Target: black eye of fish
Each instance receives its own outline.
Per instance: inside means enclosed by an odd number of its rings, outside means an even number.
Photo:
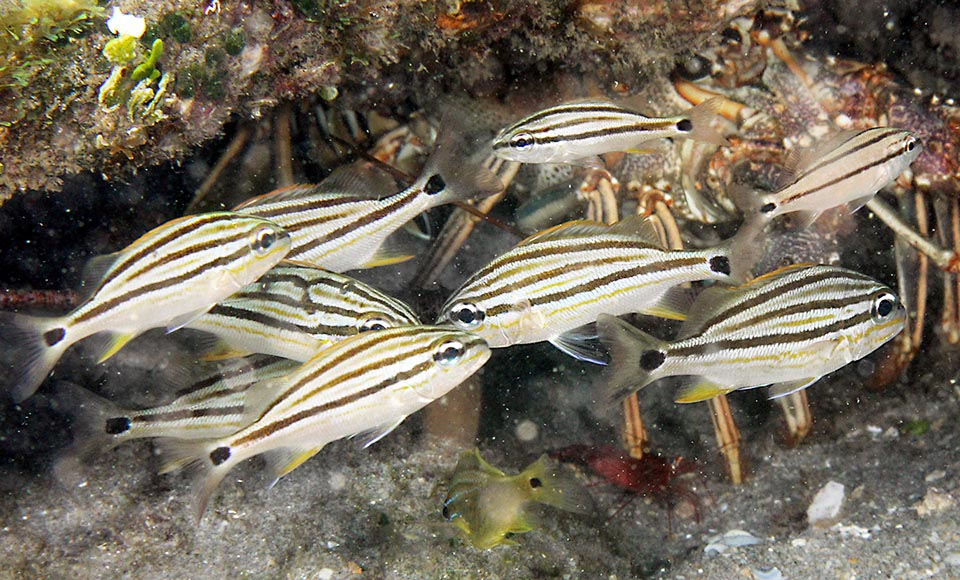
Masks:
[[[253,247],[254,251],[263,252],[269,249],[273,245],[277,238],[276,234],[271,228],[263,228],[257,232]]]
[[[461,303],[454,306],[451,312],[452,321],[457,324],[466,329],[476,328],[484,319],[484,314],[476,305],[469,303]]]
[[[439,364],[444,365],[451,365],[457,363],[463,355],[465,351],[465,346],[461,342],[454,340],[447,340],[435,351],[433,359]]]
[[[442,509],[442,516],[447,520],[451,520],[449,510],[447,505],[444,505]]]
[[[536,489],[542,487],[542,482],[539,478],[535,477],[534,477],[529,480],[529,483],[531,487],[531,488]]]
[[[359,327],[359,332],[375,331],[384,330],[389,328],[389,322],[381,318],[374,317],[363,321]]]
[[[683,119],[676,124],[676,128],[682,132],[690,132],[693,128],[693,124],[691,120],[687,119]]]
[[[519,151],[523,151],[529,149],[534,143],[532,136],[526,133],[522,133],[515,136],[511,141],[511,147]]]
[[[445,180],[438,174],[433,174],[428,180],[423,190],[429,195],[434,195],[444,190],[446,186]]]
[[[909,151],[913,151],[916,147],[917,143],[916,139],[911,139],[908,141],[907,146],[907,150]]]
[[[889,292],[882,292],[875,297],[872,307],[871,317],[878,322],[887,319],[895,310],[897,302],[896,296]]]

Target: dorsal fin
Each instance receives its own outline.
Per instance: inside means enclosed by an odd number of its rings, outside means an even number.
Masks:
[[[633,236],[645,243],[658,247],[663,247],[655,228],[647,219],[640,216],[632,215],[610,226],[599,222],[584,220],[578,220],[564,223],[532,235],[519,243],[519,247],[530,243],[566,239],[573,237],[586,237],[606,234],[610,233]]]
[[[846,130],[827,134],[808,147],[796,147],[789,152],[784,162],[784,168],[786,172],[784,178],[788,183],[806,172],[824,156],[861,132],[854,130]]]
[[[95,290],[99,288],[101,282],[107,273],[120,257],[122,252],[115,252],[109,254],[99,255],[92,258],[87,261],[83,268],[81,276],[80,300],[82,301],[90,297]]]

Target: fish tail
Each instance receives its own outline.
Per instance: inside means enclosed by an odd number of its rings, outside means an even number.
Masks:
[[[18,403],[28,398],[40,387],[66,349],[74,340],[69,335],[65,318],[34,317],[17,313],[0,313],[0,332],[16,354],[16,359],[12,364],[12,371],[9,375],[9,392],[14,401]]]
[[[685,113],[685,117],[691,121],[692,128],[686,136],[691,139],[720,146],[730,146],[729,141],[717,130],[713,126],[713,122],[720,116],[719,112],[723,105],[724,99],[720,97],[713,97],[690,109]]]
[[[726,273],[728,279],[720,281],[736,285],[742,285],[755,277],[755,269],[763,257],[765,250],[765,241],[761,237],[764,232],[763,226],[758,224],[745,224],[735,235],[707,252],[714,252],[710,259],[710,265],[719,273]]]
[[[592,500],[582,484],[570,475],[563,472],[562,467],[557,461],[550,459],[548,455],[544,454],[535,462],[524,469],[519,476],[524,481],[529,483],[535,501],[576,513],[587,513],[591,510]]]
[[[598,317],[597,328],[601,340],[610,348],[611,362],[608,368],[607,402],[611,404],[618,402],[628,395],[645,387],[657,379],[654,373],[663,363],[666,357],[666,343],[638,329],[616,317],[604,314]]]
[[[171,438],[161,438],[156,440],[165,461],[159,473],[163,474],[185,469],[193,480],[194,498],[194,510],[198,524],[204,513],[215,490],[227,474],[239,460],[232,455],[230,447],[223,445],[221,440],[206,439],[202,440],[186,440]]]
[[[74,487],[80,483],[84,477],[82,464],[96,455],[111,449],[127,439],[121,434],[130,428],[129,411],[86,389],[68,381],[59,381],[56,385],[54,400],[58,408],[62,408],[71,416],[72,422],[71,428],[73,442],[55,459],[54,472],[58,480],[66,487]]]
[[[445,119],[437,137],[435,148],[416,183],[430,194],[436,196],[437,205],[486,197],[502,192],[505,188],[499,177],[481,163],[472,158],[471,154],[459,131],[452,127],[448,119]]]

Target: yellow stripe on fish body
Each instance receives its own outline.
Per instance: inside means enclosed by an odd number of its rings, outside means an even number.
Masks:
[[[501,158],[526,163],[552,163],[599,164],[598,155],[611,152],[632,151],[642,144],[653,140],[678,137],[689,138],[727,146],[727,141],[710,126],[721,101],[712,99],[677,116],[662,118],[651,118],[611,102],[602,100],[589,100],[558,105],[532,114],[500,132],[494,140],[492,146],[494,153]]]
[[[411,258],[412,254],[383,245],[387,238],[420,213],[437,206],[460,200],[488,196],[503,190],[503,186],[498,177],[483,167],[468,163],[450,131],[444,132],[438,138],[438,145],[418,179],[408,188],[393,195],[385,196],[379,191],[370,191],[363,176],[348,179],[339,174],[336,179],[316,185],[295,185],[252,199],[236,208],[239,213],[259,216],[278,223],[290,233],[294,242],[288,259],[307,263],[337,272],[388,264]]]
[[[733,281],[731,269],[736,267],[725,247],[706,250],[674,251],[662,248],[650,222],[634,216],[611,226],[586,222],[571,222],[533,236],[483,267],[452,295],[441,309],[440,319],[481,336],[493,347],[549,341],[569,354],[585,360],[592,360],[588,354],[577,349],[576,338],[561,335],[596,320],[599,314],[639,312],[682,318],[677,306],[670,303],[668,291],[678,284],[700,280]]]
[[[304,362],[334,343],[361,332],[399,326],[420,324],[418,317],[407,305],[358,280],[311,266],[281,263],[255,282],[245,287],[186,326],[214,334],[225,343],[231,353],[264,353]]]
[[[363,433],[372,433],[369,444],[390,432],[407,416],[447,393],[479,369],[490,356],[490,349],[481,338],[447,327],[415,326],[395,328],[360,334],[341,341],[308,361],[284,379],[282,385],[267,384],[269,388],[251,390],[247,402],[256,411],[243,429],[227,437],[192,443],[164,441],[176,466],[193,461],[200,463],[204,479],[199,500],[199,511],[201,515],[211,493],[232,467],[247,458],[272,451],[268,460],[276,477],[283,476],[329,442]]]
[[[867,276],[838,267],[804,265],[785,268],[759,278],[739,288],[712,288],[703,292],[694,304],[677,340],[670,343],[654,338],[611,316],[603,316],[598,321],[599,334],[612,348],[611,398],[615,400],[666,376],[695,375],[703,378],[702,383],[682,391],[679,402],[693,402],[738,389],[772,385],[771,396],[782,396],[808,386],[823,376],[867,355],[897,335],[905,325],[906,311],[891,289]]]
[[[184,217],[164,224],[149,232],[119,252],[92,261],[91,270],[104,270],[90,297],[67,315],[54,318],[36,318],[19,315],[5,317],[4,322],[13,327],[11,331],[25,347],[24,364],[15,373],[13,396],[21,400],[33,393],[68,346],[93,334],[104,332],[111,333],[111,341],[105,348],[100,360],[108,358],[132,338],[149,329],[165,326],[172,330],[205,312],[214,304],[258,278],[282,259],[290,248],[290,238],[281,227],[264,219],[227,212],[216,212]]]

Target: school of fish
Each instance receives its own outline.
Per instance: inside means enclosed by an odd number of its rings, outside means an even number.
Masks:
[[[387,435],[409,416],[460,385],[489,361],[492,349],[546,341],[575,358],[608,366],[609,389],[594,398],[608,404],[671,375],[696,377],[676,395],[678,403],[700,401],[737,390],[769,386],[771,398],[789,394],[876,350],[903,330],[906,310],[892,289],[860,273],[834,266],[795,265],[771,272],[755,272],[757,239],[777,216],[794,213],[801,227],[835,206],[854,211],[909,167],[922,148],[917,136],[895,127],[832,134],[790,161],[787,180],[773,193],[738,192],[735,199],[746,217],[738,233],[712,249],[668,250],[648,221],[635,216],[609,226],[583,220],[560,224],[532,235],[475,272],[445,302],[434,325],[425,325],[410,306],[342,272],[399,262],[414,256],[401,241],[406,223],[431,207],[498,194],[504,186],[492,172],[467,160],[470,154],[452,131],[442,132],[421,174],[406,188],[394,193],[347,167],[319,184],[291,186],[248,200],[233,211],[187,216],[159,226],[117,252],[91,261],[87,269],[88,295],[74,311],[54,318],[0,313],[2,330],[22,351],[9,375],[8,396],[20,402],[38,390],[68,346],[89,338],[101,363],[149,328],[189,329],[206,337],[198,343],[202,360],[218,363],[165,404],[150,409],[127,409],[75,385],[61,387],[79,413],[74,458],[140,438],[157,438],[169,472],[193,465],[198,478],[197,517],[201,517],[219,483],[237,463],[263,454],[275,482],[334,441],[362,435],[368,445]],[[600,154],[631,150],[661,139],[686,138],[724,145],[727,140],[711,126],[717,104],[710,101],[673,117],[653,118],[611,102],[594,100],[561,104],[532,114],[503,130],[486,146],[499,158],[524,162],[602,166]],[[578,513],[587,510],[583,492],[544,457],[513,477],[486,463],[475,449],[462,454],[442,512],[479,549],[512,543],[512,536],[533,529],[527,503],[540,502]],[[617,317],[631,312],[684,321],[677,337],[654,337]]]

